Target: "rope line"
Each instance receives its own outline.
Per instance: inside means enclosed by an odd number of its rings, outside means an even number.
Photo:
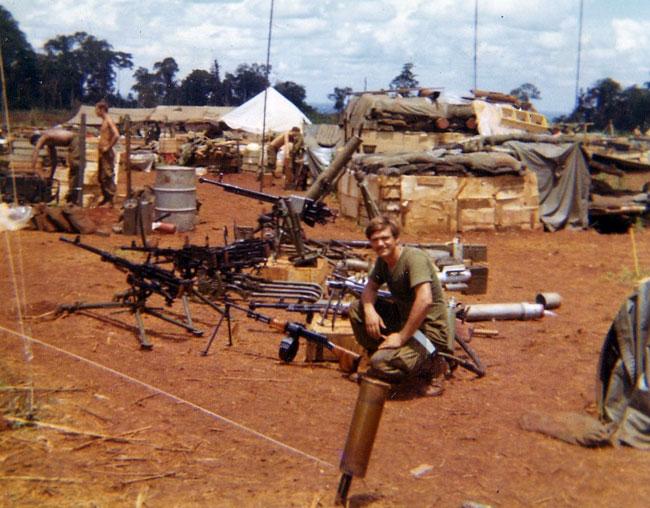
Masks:
[[[233,420],[218,414],[194,403],[121,372],[91,360],[48,343],[0,325],[0,329],[23,340],[27,340],[53,350],[61,354],[67,355],[78,360],[110,373],[130,382],[140,385],[154,392],[167,397],[177,402],[182,403],[218,420],[234,427],[239,430],[253,435],[258,438],[262,439],[293,453],[325,466],[334,468],[335,466],[328,462],[273,438]]]

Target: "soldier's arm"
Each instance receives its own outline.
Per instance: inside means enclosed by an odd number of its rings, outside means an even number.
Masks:
[[[415,333],[419,328],[424,320],[433,302],[431,288],[431,284],[427,282],[423,282],[412,289],[415,293],[415,298],[406,322],[400,331],[391,334],[386,337],[384,342],[380,345],[380,349],[402,347]]]

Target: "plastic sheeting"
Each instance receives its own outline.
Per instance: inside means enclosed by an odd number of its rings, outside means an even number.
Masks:
[[[579,143],[570,144],[526,143],[515,141],[511,141],[502,145],[516,154],[517,158],[523,162],[528,168],[536,173],[538,181],[540,205],[540,219],[548,230],[555,231],[565,227],[584,228],[589,227],[589,197],[591,177],[589,172],[588,165]]]
[[[273,88],[269,86],[267,93],[266,117],[265,128],[266,132],[274,132],[278,133],[287,131],[296,126],[301,128],[303,124],[311,124],[310,120],[291,102]],[[221,120],[232,129],[237,129],[256,134],[261,134],[264,121],[264,92],[262,92],[229,113],[223,116]]]

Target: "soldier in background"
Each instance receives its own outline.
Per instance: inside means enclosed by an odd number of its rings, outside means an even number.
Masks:
[[[108,104],[103,100],[95,104],[95,112],[103,120],[100,128],[98,144],[98,180],[103,196],[98,206],[108,205],[112,206],[116,188],[114,177],[115,151],[112,149],[119,139],[119,132],[114,122],[108,114]]]
[[[32,156],[32,167],[37,171],[39,154],[42,147],[47,147],[50,161],[50,171],[48,175],[43,167],[41,176],[51,182],[55,173],[58,161],[57,147],[68,147],[68,156],[67,158],[69,170],[68,177],[68,192],[65,197],[65,201],[69,203],[77,203],[77,193],[80,186],[78,180],[79,176],[80,154],[79,134],[59,127],[55,127],[41,132],[36,132],[31,136],[30,141],[34,148]]]

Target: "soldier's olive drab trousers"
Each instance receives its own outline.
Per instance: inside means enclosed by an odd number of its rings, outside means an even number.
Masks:
[[[396,349],[377,349],[382,341],[373,338],[368,335],[365,328],[365,319],[363,309],[359,300],[350,305],[349,314],[350,321],[357,342],[367,350],[370,357],[370,367],[368,371],[368,375],[393,383],[398,383],[427,372],[432,364],[432,357],[420,343],[411,337],[403,347]],[[385,335],[399,331],[403,324],[400,319],[395,305],[389,302],[376,301],[375,308],[383,320],[387,328],[381,332]]]
[[[114,171],[115,153],[112,148],[105,152],[99,152],[98,169],[98,181],[100,185],[104,200],[112,202],[116,191],[115,175]]]

